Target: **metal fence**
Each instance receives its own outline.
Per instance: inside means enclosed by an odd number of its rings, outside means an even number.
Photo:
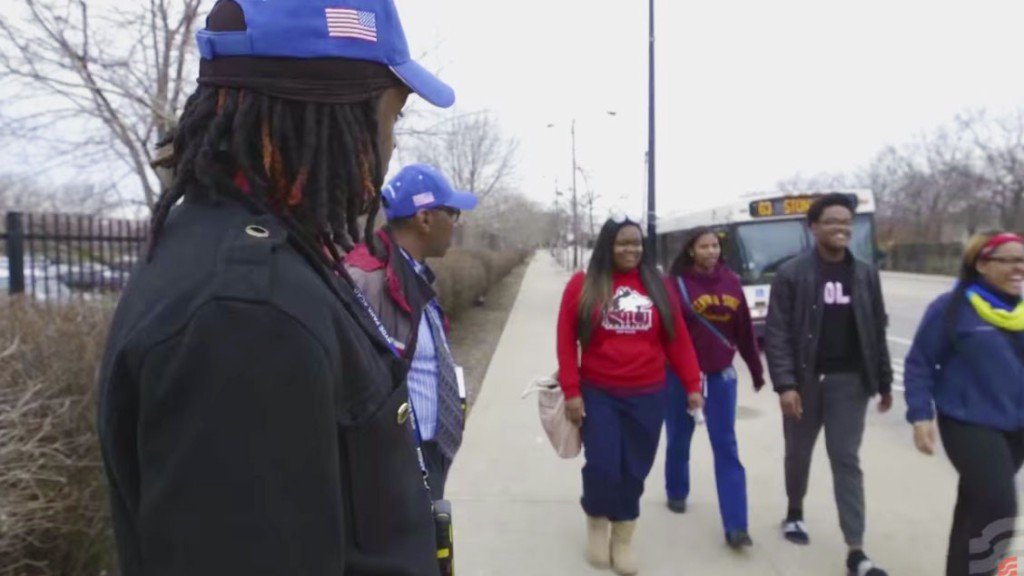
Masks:
[[[4,227],[0,232],[0,244],[4,255],[0,264],[0,292],[30,295],[40,301],[66,301],[76,298],[88,298],[121,291],[143,249],[148,233],[148,224],[142,221],[110,219],[68,214],[37,214],[7,212],[4,219]]]

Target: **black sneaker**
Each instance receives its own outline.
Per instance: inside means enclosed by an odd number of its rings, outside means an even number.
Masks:
[[[734,549],[740,549],[744,547],[749,547],[753,545],[752,540],[747,531],[741,530],[735,530],[733,531],[729,531],[726,535],[726,541],[729,546]]]
[[[668,508],[673,512],[680,514],[685,513],[687,508],[687,504],[685,499],[668,499]]]
[[[809,544],[809,536],[806,529],[806,526],[802,520],[788,521],[783,521],[782,530],[785,539],[793,543],[801,545],[805,545]]]
[[[863,551],[857,550],[849,553],[846,564],[849,576],[888,576],[886,572],[873,564]]]

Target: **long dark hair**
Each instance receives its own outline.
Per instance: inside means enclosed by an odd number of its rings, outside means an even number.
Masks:
[[[695,265],[695,260],[691,252],[698,239],[706,235],[714,235],[721,248],[722,241],[713,228],[702,226],[692,229],[688,234],[681,250],[672,263],[669,271],[672,276],[682,276],[683,272]]]
[[[200,86],[187,102],[174,138],[175,182],[159,198],[153,211],[149,253],[154,249],[172,207],[183,197],[215,202],[228,198],[282,215],[310,240],[329,240],[348,250],[361,238],[369,241],[380,204],[380,194],[385,167],[381,165],[375,96],[355,104],[327,104],[292,101],[239,89]],[[251,191],[245,194],[233,179],[237,171],[244,175]],[[366,228],[360,233],[358,219],[367,212]]]
[[[979,258],[984,246],[995,237],[1006,232],[1001,230],[989,230],[974,234],[967,242],[963,254],[957,283],[947,309],[946,322],[947,335],[951,343],[956,344],[956,326],[960,311],[966,299],[966,292],[974,283],[978,282],[981,276],[977,269]]]
[[[578,316],[578,333],[581,344],[586,345],[593,332],[595,320],[603,316],[612,299],[614,268],[613,254],[616,237],[622,229],[631,226],[637,228],[642,233],[640,225],[627,219],[620,221],[609,219],[603,225],[597,238],[586,274],[580,300]],[[654,304],[662,320],[661,324],[670,338],[674,339],[676,335],[668,294],[661,277],[648,251],[644,250],[639,267],[641,281],[648,296]]]

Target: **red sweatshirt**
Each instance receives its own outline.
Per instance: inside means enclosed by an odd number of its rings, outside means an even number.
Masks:
[[[653,389],[665,382],[666,361],[681,378],[684,388],[690,393],[700,392],[701,379],[698,361],[685,324],[682,319],[680,304],[674,290],[667,290],[673,312],[671,320],[675,326],[676,339],[670,340],[662,325],[663,320],[647,294],[640,277],[639,270],[624,274],[615,274],[613,281],[613,299],[608,311],[594,327],[591,337],[580,358],[578,354],[578,320],[579,300],[584,281],[584,273],[580,272],[573,276],[564,291],[557,326],[557,350],[559,365],[559,378],[565,397],[569,399],[580,396],[580,380],[608,389],[627,393]]]

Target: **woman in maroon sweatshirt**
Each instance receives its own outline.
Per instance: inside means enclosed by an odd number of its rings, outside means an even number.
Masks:
[[[734,548],[752,545],[748,532],[745,470],[740,462],[735,431],[737,396],[737,375],[732,362],[738,350],[752,374],[755,391],[759,391],[764,384],[763,369],[749,311],[739,277],[720,261],[721,247],[719,237],[710,229],[699,229],[692,233],[671,268],[671,282],[683,305],[683,315],[693,339],[706,384],[706,421],[713,451],[718,498],[727,543]],[[679,394],[670,399],[667,416],[666,486],[670,510],[681,513],[685,511],[690,486],[689,471],[689,452],[696,421],[688,412],[686,399]],[[668,378],[670,384],[678,378],[670,372]]]
[[[588,521],[587,559],[597,567],[611,566],[620,574],[634,574],[639,570],[630,546],[645,480],[653,464],[665,415],[666,394],[665,367],[667,362],[683,379],[674,384],[689,395],[689,404],[695,409],[702,406],[699,368],[677,298],[666,286],[645,251],[639,224],[624,218],[608,220],[600,231],[586,275],[578,272],[569,282],[563,295],[557,328],[559,379],[565,396],[568,418],[582,428],[585,462],[582,472],[583,488],[582,505]]]

